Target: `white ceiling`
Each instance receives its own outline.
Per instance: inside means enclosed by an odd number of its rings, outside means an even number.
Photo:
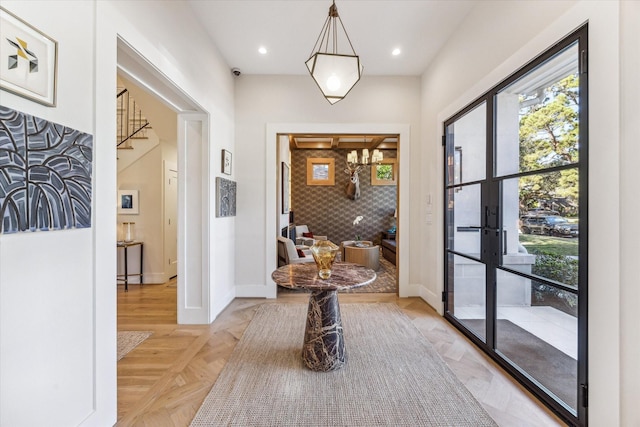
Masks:
[[[187,0],[219,49],[230,68],[238,67],[243,74],[308,74],[305,62],[309,57],[327,16],[332,0]],[[394,0],[390,1],[362,0],[335,0],[340,16],[355,50],[364,66],[364,75],[421,75],[440,48],[456,29],[478,0]],[[260,46],[266,47],[268,52],[265,56],[257,52]],[[397,56],[391,55],[393,48],[400,48],[403,52]]]

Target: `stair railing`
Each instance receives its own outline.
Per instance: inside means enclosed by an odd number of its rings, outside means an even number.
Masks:
[[[117,134],[117,148],[133,148],[128,144],[124,147],[120,147],[128,141],[129,141],[149,126],[149,122],[143,116],[141,110],[133,98],[129,96],[129,91],[125,88],[117,94],[118,125]]]

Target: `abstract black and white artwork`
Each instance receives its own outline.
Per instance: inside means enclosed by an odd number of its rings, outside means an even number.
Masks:
[[[224,178],[216,177],[216,192],[217,204],[216,217],[227,217],[236,215],[236,182]]]
[[[91,227],[92,207],[92,178],[93,136],[86,133],[5,107],[0,105],[0,233],[12,233],[21,231],[54,230]]]

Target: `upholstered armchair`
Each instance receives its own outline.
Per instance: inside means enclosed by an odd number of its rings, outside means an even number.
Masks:
[[[306,249],[301,249],[299,254],[298,250],[292,240],[284,237],[278,236],[278,267],[285,265],[302,263],[315,262],[310,250]],[[305,256],[300,256],[301,253]]]
[[[296,244],[309,246],[313,245],[314,240],[327,240],[327,235],[319,235],[313,234],[313,237],[304,236],[305,233],[309,234],[310,232],[307,225],[298,225],[295,227],[296,231]]]

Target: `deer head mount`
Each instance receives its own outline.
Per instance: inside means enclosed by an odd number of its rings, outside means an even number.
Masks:
[[[357,200],[360,196],[359,179],[358,173],[362,170],[362,165],[355,165],[351,163],[347,162],[347,168],[343,171],[348,174],[349,174],[350,178],[345,189],[345,193],[347,197],[353,200]]]

